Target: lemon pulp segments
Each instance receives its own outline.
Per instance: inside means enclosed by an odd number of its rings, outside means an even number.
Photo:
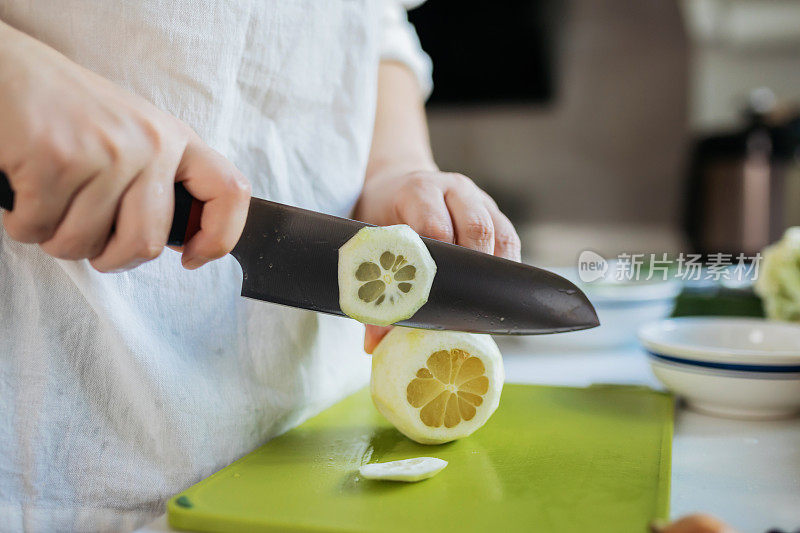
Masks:
[[[485,367],[479,358],[470,356],[466,351],[458,349],[437,351],[427,359],[427,366],[419,369],[407,388],[407,400],[414,408],[420,408],[420,419],[426,426],[439,427],[443,425],[450,429],[464,420],[469,421],[476,415],[476,409],[483,401],[483,396],[488,391],[489,381],[485,374]]]

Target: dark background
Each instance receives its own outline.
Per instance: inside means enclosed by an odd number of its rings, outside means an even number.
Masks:
[[[498,104],[546,102],[557,96],[554,89],[556,73],[554,56],[557,37],[563,14],[562,3],[550,1],[497,0],[489,3],[485,2],[450,0],[434,0],[426,3],[409,13],[409,19],[415,26],[423,47],[434,61],[434,91],[429,101],[430,105],[463,104]]]

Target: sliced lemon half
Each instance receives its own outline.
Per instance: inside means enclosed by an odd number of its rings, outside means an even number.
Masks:
[[[373,355],[371,381],[371,395],[376,408],[400,431],[412,440],[424,444],[439,444],[468,436],[485,424],[498,406],[504,379],[504,371],[500,351],[490,336],[448,331],[433,331],[396,327],[380,342]]]

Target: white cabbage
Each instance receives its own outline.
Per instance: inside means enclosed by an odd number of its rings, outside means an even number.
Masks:
[[[787,321],[800,322],[800,227],[792,227],[787,230],[781,240],[767,247],[763,250],[759,274],[755,282],[755,291],[761,297],[768,318]]]

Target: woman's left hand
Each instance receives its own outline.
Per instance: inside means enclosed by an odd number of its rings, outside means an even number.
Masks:
[[[354,212],[355,219],[378,225],[407,224],[422,236],[456,244],[482,252],[509,259],[519,261],[521,250],[520,239],[512,224],[489,195],[476,186],[472,180],[460,174],[429,170],[396,173],[382,173],[368,179]],[[366,326],[365,349],[369,354],[391,327]]]

